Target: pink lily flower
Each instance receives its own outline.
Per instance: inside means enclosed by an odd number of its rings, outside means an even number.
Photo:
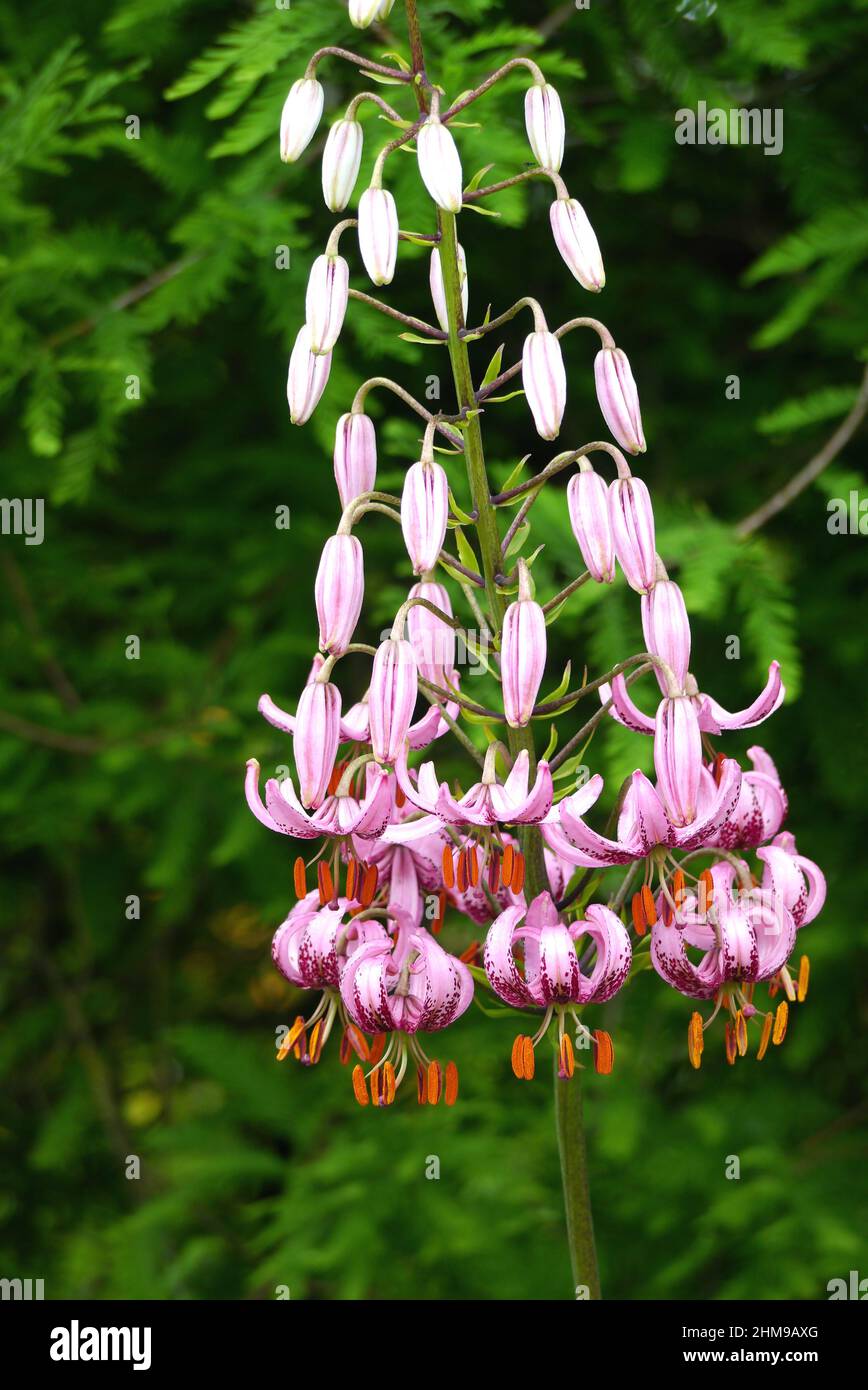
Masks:
[[[375,431],[373,421],[362,411],[343,414],[337,423],[333,461],[335,477],[343,509],[357,497],[375,488],[377,459]]]
[[[355,835],[365,839],[378,839],[389,823],[393,808],[393,790],[389,771],[372,761],[365,766],[365,794],[360,800],[339,784],[335,793],[329,795],[313,813],[307,812],[296,794],[292,778],[267,779],[264,805],[259,790],[260,765],[256,759],[250,759],[247,764],[245,791],[249,807],[258,820],[272,831],[303,839],[312,839],[323,835],[334,836]]]
[[[781,680],[779,662],[772,661],[766,687],[750,706],[734,713],[727,711],[709,696],[699,692],[693,677],[689,673],[685,684],[684,693],[696,704],[700,731],[712,734],[719,734],[724,731],[753,727],[761,723],[777,710],[784,700],[785,690]],[[655,720],[640,710],[632,700],[623,676],[618,674],[611,683],[602,685],[599,691],[601,702],[613,701],[610,713],[620,723],[636,732],[651,734],[655,733]]]
[[[646,649],[666,662],[675,675],[679,689],[683,689],[687,676],[691,646],[691,634],[686,608],[680,587],[664,575],[656,580],[651,589],[641,595],[641,616]],[[666,681],[662,672],[655,666],[655,674],[664,694],[668,693]]]
[[[646,485],[639,477],[621,476],[612,481],[609,491],[610,518],[615,554],[629,585],[642,595],[653,586],[656,578],[657,566],[654,517],[649,493]]]
[[[725,849],[755,847],[772,838],[780,829],[786,817],[788,806],[787,797],[772,759],[762,748],[755,746],[747,750],[754,769],[743,774],[740,795],[731,815],[721,826],[713,843]]]
[[[666,697],[659,704],[655,723],[654,758],[658,790],[671,822],[678,827],[688,825],[695,819],[702,760],[702,743],[697,713],[692,702],[685,696]]]
[[[405,543],[415,574],[425,573],[436,566],[445,537],[449,507],[448,500],[448,478],[442,466],[431,460],[425,460],[413,464],[406,472],[401,504],[401,523]]]
[[[398,784],[410,802],[427,814],[417,820],[391,826],[383,837],[391,844],[409,843],[437,829],[438,820],[453,825],[470,825],[485,827],[506,823],[536,823],[542,821],[552,808],[553,786],[548,763],[544,759],[539,762],[533,787],[529,789],[529,756],[526,749],[519,753],[505,783],[498,783],[495,769],[496,749],[493,744],[487,752],[481,780],[458,800],[452,795],[446,782],[439,783],[432,761],[421,765],[415,785],[404,756],[397,761],[395,767]]]
[[[612,583],[615,575],[615,555],[610,516],[608,488],[603,478],[590,467],[582,468],[580,459],[580,468],[570,479],[567,489],[567,499],[571,526],[585,564],[595,582]]]
[[[360,615],[364,594],[364,564],[362,547],[356,536],[338,533],[329,537],[324,545],[315,582],[315,600],[319,624],[319,643],[322,650],[338,656],[350,645]]]
[[[423,749],[447,732],[449,727],[439,706],[431,706],[421,718],[409,727],[407,738],[408,746],[414,750]],[[371,745],[368,695],[362,700],[353,705],[342,715],[340,723],[340,741]],[[292,734],[295,730],[295,717],[277,706],[265,693],[258,702],[258,710],[268,722],[285,732]],[[457,716],[459,708],[457,702],[447,702],[442,709],[454,720]],[[452,684],[458,686],[458,677],[453,673]],[[322,664],[322,657],[318,657],[318,663]],[[314,672],[319,668],[315,661]]]
[[[827,888],[825,877],[817,864],[797,852],[795,838],[791,832],[783,832],[775,837],[772,844],[758,849],[756,856],[764,862],[762,888],[777,903],[782,903],[785,909],[790,912],[797,928],[807,925],[817,917],[825,903]]]
[[[517,600],[509,605],[504,616],[501,640],[501,667],[503,702],[506,719],[510,727],[521,728],[529,724],[545,668],[547,645],[545,616],[540,605],[532,598],[529,572],[525,560],[518,560],[519,584]]]
[[[613,346],[600,348],[595,359],[594,367],[597,398],[606,423],[618,444],[632,454],[644,453],[646,449],[637,389],[627,356],[622,350]]]
[[[559,432],[566,405],[566,375],[560,344],[554,335],[543,328],[530,333],[525,339],[522,358],[522,382],[538,434],[544,439],[554,440]]]
[[[403,749],[411,723],[418,692],[418,679],[415,655],[411,643],[405,639],[390,637],[381,644],[374,659],[368,700],[371,744],[374,754],[382,762],[393,764]]]
[[[293,750],[299,778],[301,798],[304,805],[317,807],[322,802],[333,772],[340,735],[341,695],[337,686],[318,677],[304,686],[298,701],[293,739]]]
[[[689,850],[708,845],[732,813],[739,796],[742,774],[736,760],[725,758],[720,766],[720,784],[704,765],[700,771],[695,819],[688,825],[678,825],[670,818],[660,793],[642,772],[634,772],[623,802],[617,829],[617,840],[612,840],[591,829],[582,819],[599,798],[603,788],[603,779],[597,774],[575,793],[563,799],[542,824],[542,833],[547,844],[567,863],[583,867],[625,864],[645,857],[658,845]]]

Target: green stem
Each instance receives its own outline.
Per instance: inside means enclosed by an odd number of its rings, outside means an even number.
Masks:
[[[558,1075],[558,1059],[555,1053],[554,1064],[555,1113],[562,1175],[567,1231],[573,1281],[577,1294],[595,1300],[601,1297],[591,1210],[583,1120],[583,1104],[580,1071],[576,1070],[571,1080],[561,1080]]]

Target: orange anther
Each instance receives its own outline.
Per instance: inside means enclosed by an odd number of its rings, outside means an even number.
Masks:
[[[429,1104],[436,1105],[439,1101],[441,1096],[442,1084],[442,1076],[439,1062],[435,1061],[431,1061],[428,1066],[427,1085]]]
[[[715,756],[712,772],[716,784],[720,785],[723,769],[723,765],[726,760],[726,756],[720,753]]]
[[[772,1041],[774,1045],[778,1045],[782,1043],[786,1034],[788,1021],[788,1004],[784,999],[778,1006],[775,1014],[772,1037]]]
[[[515,1076],[519,1079],[525,1079],[524,1066],[524,1043],[525,1039],[523,1035],[518,1035],[515,1039],[512,1047],[511,1058],[512,1069]]]
[[[369,1102],[369,1098],[363,1068],[358,1064],[353,1068],[352,1079],[353,1089],[357,1102],[362,1106],[366,1106]]]
[[[684,873],[682,869],[678,869],[673,876],[672,883],[672,896],[677,910],[681,909],[686,892],[686,883]]]
[[[804,1002],[807,995],[808,989],[810,970],[810,963],[807,955],[803,955],[800,959],[799,966],[797,984],[797,999],[799,1003]]]
[[[465,850],[460,850],[456,857],[456,886],[459,893],[463,893],[467,890],[468,882],[467,855]]]
[[[454,1061],[447,1062],[445,1073],[445,1083],[444,1098],[446,1106],[450,1106],[454,1104],[458,1095],[459,1079],[458,1068]]]
[[[319,1019],[315,1024],[310,1033],[308,1043],[308,1053],[311,1064],[316,1064],[319,1060],[321,1055],[324,1042],[324,1037],[323,1020]]]
[[[370,906],[376,893],[378,878],[378,870],[377,866],[372,864],[367,866],[364,872],[361,890],[358,896],[358,900],[364,909]]]
[[[444,847],[442,854],[442,877],[444,886],[448,889],[452,889],[455,882],[454,865],[452,850],[448,845]]]
[[[303,899],[307,894],[305,867],[304,861],[301,856],[297,856],[294,862],[293,871],[293,877],[295,893],[298,899]]]
[[[510,886],[512,881],[515,858],[515,851],[512,844],[508,844],[504,851],[501,869],[502,882],[506,887]]]
[[[380,1060],[385,1049],[386,1041],[386,1034],[380,1033],[375,1035],[369,1048],[369,1059],[372,1065],[376,1065]]]
[[[777,976],[768,982],[768,993],[769,999],[774,999],[779,991],[780,987],[780,981]]]
[[[328,785],[328,795],[335,795],[337,787],[348,764],[345,762],[336,763],[333,769]]]
[[[357,867],[355,859],[351,858],[348,863],[346,877],[346,896],[348,901],[354,901],[357,872]]]
[[[500,882],[500,856],[495,852],[491,854],[488,866],[488,883],[489,889],[493,894],[497,893]]]
[[[473,941],[460,956],[461,961],[469,965],[475,961],[481,948],[481,943],[477,941]]]
[[[633,894],[631,902],[631,911],[634,928],[639,936],[644,935],[647,924],[645,917],[643,900],[641,893],[637,892]]]
[[[773,1014],[769,1012],[764,1019],[760,1042],[757,1053],[757,1060],[762,1060],[767,1050],[772,1035],[773,1019]]]
[[[699,909],[701,913],[705,913],[712,907],[714,892],[714,881],[710,870],[706,869],[701,874],[699,878]]]
[[[747,1052],[748,1042],[747,1024],[743,1011],[739,1009],[735,1017],[734,1027],[737,1049],[740,1056],[745,1056]]]
[[[653,893],[648,885],[644,885],[641,891],[642,901],[645,916],[648,926],[653,926],[657,920],[657,912]]]
[[[479,867],[478,850],[476,845],[470,845],[466,848],[467,868],[468,878],[470,885],[474,887],[478,885],[479,877]]]
[[[559,1066],[558,1071],[560,1079],[569,1079],[573,1076],[575,1064],[573,1046],[568,1034],[564,1034],[560,1040],[559,1049]]]
[[[324,861],[320,861],[317,868],[318,876],[318,884],[320,905],[324,906],[333,901],[335,894],[331,871],[328,864]]]
[[[529,1080],[533,1079],[535,1071],[535,1054],[532,1038],[526,1035],[523,1039],[523,1063],[524,1079]]]
[[[609,1033],[603,1030],[594,1030],[593,1037],[595,1044],[594,1065],[597,1073],[607,1075],[612,1072],[614,1064],[614,1050],[612,1038]]]
[[[396,1091],[396,1078],[393,1063],[387,1060],[382,1066],[384,1089],[384,1103],[389,1106],[394,1102]]]
[[[369,1078],[371,1099],[374,1105],[381,1108],[386,1103],[384,1097],[384,1085],[382,1069],[378,1067],[372,1071]]]
[[[704,1046],[704,1035],[701,1015],[695,1010],[691,1016],[688,1028],[688,1054],[692,1066],[698,1070],[701,1064],[701,1058]]]
[[[523,889],[525,877],[525,859],[523,853],[515,853],[513,870],[511,878],[511,890],[515,895],[519,895]]]
[[[419,1104],[423,1105],[427,1103],[427,1069],[420,1065],[417,1069],[417,1099]]]
[[[396,787],[395,796],[396,807],[400,809],[406,804],[406,795],[400,787],[401,786]]]
[[[735,1030],[730,1021],[727,1019],[725,1027],[725,1040],[726,1058],[729,1065],[734,1065],[737,1054],[737,1044]]]
[[[284,1060],[291,1050],[299,1037],[304,1032],[305,1022],[303,1016],[297,1016],[292,1025],[287,1032],[277,1051],[276,1060],[280,1061]]]

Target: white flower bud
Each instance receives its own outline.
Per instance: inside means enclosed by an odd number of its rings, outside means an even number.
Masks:
[[[349,17],[353,26],[360,29],[367,28],[378,16],[381,0],[349,0]]]
[[[343,119],[332,125],[328,135],[322,161],[322,186],[325,203],[331,212],[339,212],[345,209],[350,199],[357,179],[361,161],[363,145],[363,132],[361,123],[355,120]]]
[[[322,114],[325,94],[320,83],[314,78],[303,78],[296,81],[291,88],[283,107],[280,125],[280,157],[284,162],[291,163],[298,159],[315,134]]]
[[[315,354],[329,353],[337,341],[343,322],[348,300],[349,268],[345,259],[340,256],[321,255],[314,261],[310,274],[306,294],[306,323],[310,333],[311,351]]]
[[[554,334],[545,330],[537,330],[528,335],[524,344],[522,364],[522,382],[538,433],[544,439],[553,440],[558,435],[566,404],[566,375],[560,345]]]
[[[302,425],[310,418],[326,386],[331,366],[331,353],[315,355],[311,349],[310,331],[306,323],[299,331],[290,359],[287,382],[287,396],[291,420],[295,424]]]
[[[558,198],[551,204],[550,217],[554,239],[561,256],[573,275],[586,290],[596,292],[602,289],[605,283],[605,275],[598,241],[586,213],[578,201],[572,198]]]
[[[429,280],[432,299],[438,321],[444,332],[448,332],[448,321],[445,291],[439,249],[435,247],[431,255]],[[465,324],[467,320],[469,293],[465,253],[460,244],[456,244],[463,317]]]
[[[562,105],[556,90],[548,83],[535,83],[525,94],[525,116],[528,139],[535,157],[542,168],[554,172],[560,170],[564,149],[565,127]]]
[[[367,273],[376,286],[390,283],[394,274],[397,254],[398,232],[398,217],[394,198],[387,189],[369,187],[361,196],[358,212],[358,234],[360,251]]]
[[[460,159],[454,139],[449,131],[436,116],[430,116],[417,135],[417,153],[420,175],[430,195],[443,210],[455,213],[461,211],[462,203],[463,178]]]

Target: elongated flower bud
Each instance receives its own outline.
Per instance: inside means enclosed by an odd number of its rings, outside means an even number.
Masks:
[[[437,463],[427,460],[411,465],[406,474],[401,503],[401,521],[404,540],[415,573],[420,574],[435,567],[445,538],[448,513],[448,480],[444,469]]]
[[[609,487],[610,517],[615,553],[630,586],[639,593],[644,593],[654,585],[656,577],[655,527],[650,495],[644,482],[636,477],[616,478]]]
[[[334,766],[340,734],[341,696],[337,687],[328,682],[315,680],[304,687],[297,705],[293,747],[299,782],[301,802],[307,807],[318,807],[325,797]]]
[[[376,479],[376,439],[373,421],[362,412],[351,412],[341,416],[336,427],[334,454],[334,472],[342,508],[362,494],[373,490]]]
[[[314,78],[301,78],[293,84],[283,106],[280,125],[280,157],[284,162],[291,163],[298,159],[311,140],[318,126],[322,113],[324,101],[324,92],[320,83]]]
[[[604,479],[591,469],[575,472],[568,485],[567,498],[571,525],[586,567],[596,582],[612,583],[615,573],[615,554],[609,510],[609,493]]]
[[[538,434],[545,439],[553,441],[558,435],[566,404],[566,375],[560,345],[556,337],[546,330],[537,330],[528,335],[524,343],[522,363],[522,382]]]
[[[702,745],[698,717],[693,701],[685,696],[662,699],[657,711],[654,740],[654,759],[659,791],[670,819],[676,827],[686,826],[695,820],[702,763]]]
[[[535,83],[527,92],[525,98],[525,119],[528,139],[535,158],[542,168],[554,172],[559,171],[563,159],[565,132],[565,125],[562,105],[557,91],[549,83]]]
[[[360,29],[367,28],[378,16],[381,0],[349,0],[349,17],[353,26]]]
[[[287,383],[287,397],[292,423],[302,425],[309,419],[320,399],[327,383],[331,365],[331,352],[316,354],[312,351],[310,331],[306,323],[299,331],[290,358]]]
[[[675,674],[679,685],[683,689],[688,669],[691,645],[690,625],[681,589],[673,580],[659,578],[648,593],[643,593],[641,600],[642,625],[647,650],[667,662]],[[657,672],[661,688],[666,692],[666,685],[661,673]]]
[[[319,645],[322,650],[337,655],[343,653],[351,641],[360,615],[364,593],[364,571],[362,547],[357,538],[350,534],[337,534],[329,537],[323,549],[315,583],[315,598],[319,624]]]
[[[358,233],[360,250],[367,273],[374,284],[381,285],[390,283],[393,277],[396,263],[398,239],[398,217],[394,198],[387,189],[368,187],[360,199],[358,213]]]
[[[456,635],[454,630],[429,610],[421,605],[413,605],[407,612],[407,632],[415,654],[418,672],[424,679],[443,687],[447,676],[451,680],[455,666],[456,646]],[[431,581],[422,581],[411,587],[409,598],[417,597],[427,600],[451,617],[452,609],[448,592],[441,584]]]
[[[337,341],[343,322],[348,301],[349,268],[345,258],[338,256],[321,255],[314,261],[310,274],[306,294],[306,322],[310,332],[311,351],[317,354],[329,353]]]
[[[432,299],[438,322],[445,333],[449,327],[445,291],[439,249],[435,247],[431,255],[429,280]],[[463,319],[466,325],[469,297],[465,252],[461,245],[456,244]]]
[[[323,154],[322,167],[322,188],[325,202],[330,211],[339,212],[345,209],[350,199],[358,176],[363,148],[363,130],[360,121],[349,119],[340,119],[330,129]]]
[[[504,618],[501,642],[501,671],[504,711],[509,727],[518,728],[528,725],[544,672],[547,646],[545,616],[540,605],[531,597],[529,574],[524,561],[519,562],[519,598],[507,608]]]
[[[550,206],[550,220],[555,243],[564,261],[573,275],[585,289],[594,292],[600,291],[605,283],[605,275],[598,241],[587,215],[579,202],[572,198],[558,198]]]
[[[403,747],[412,718],[418,690],[418,678],[414,652],[411,643],[405,639],[388,638],[379,646],[374,660],[368,700],[371,742],[374,754],[381,762],[394,763]]]
[[[431,197],[443,210],[456,213],[462,209],[463,176],[459,154],[452,135],[436,116],[430,116],[417,135],[417,153],[420,175]]]
[[[616,348],[602,348],[596,356],[594,366],[597,397],[602,413],[613,436],[622,447],[632,454],[645,452],[646,448],[636,385],[625,352]]]
[[[394,5],[394,0],[379,0],[379,4],[376,17],[379,19],[383,19],[388,17]]]

